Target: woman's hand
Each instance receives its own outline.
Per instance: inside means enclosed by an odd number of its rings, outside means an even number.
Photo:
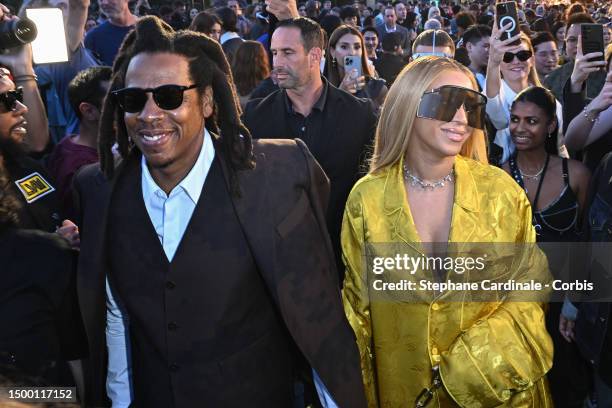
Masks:
[[[492,65],[496,67],[500,65],[503,60],[503,57],[506,52],[516,52],[520,50],[520,44],[515,45],[510,44],[518,40],[520,41],[521,35],[520,33],[505,40],[501,39],[506,32],[512,27],[511,22],[500,28],[497,27],[497,22],[494,22],[492,33],[490,38],[489,59],[489,65]]]
[[[358,73],[356,69],[352,69],[352,70],[346,73],[344,78],[339,87],[341,89],[354,95],[358,90],[364,89],[366,81],[364,76],[358,76]]]
[[[571,89],[573,93],[578,93],[581,91],[583,83],[587,80],[590,73],[598,71],[603,67],[605,67],[605,60],[601,60],[589,61],[590,59],[603,56],[602,52],[596,52],[583,55],[582,51],[581,36],[579,34],[577,44],[577,54],[575,60],[574,68],[570,78],[571,82]]]

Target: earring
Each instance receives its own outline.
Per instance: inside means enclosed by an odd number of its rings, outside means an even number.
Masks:
[[[548,133],[548,136],[547,136],[549,139],[552,138],[552,133]]]
[[[337,66],[337,59],[334,57],[332,57],[331,62],[333,68],[336,68]]]

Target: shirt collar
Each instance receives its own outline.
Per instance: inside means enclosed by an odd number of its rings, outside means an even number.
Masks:
[[[169,197],[177,193],[180,189],[184,191],[194,204],[197,204],[201,194],[207,174],[214,159],[215,151],[211,136],[205,128],[203,141],[201,149],[197,159],[194,165],[185,178],[170,192]],[[141,157],[141,165],[143,177],[143,194],[146,201],[152,194],[160,192],[165,196],[163,191],[154,180],[148,168],[144,155]]]
[[[323,84],[323,89],[320,96],[313,106],[312,110],[317,110],[321,112],[324,110],[326,102],[328,91],[329,83],[325,77],[321,77]],[[286,110],[286,112],[290,114],[295,114],[291,101],[287,94],[286,90],[282,89]]]
[[[392,27],[388,27],[385,22],[384,27],[386,32],[388,33],[397,31],[397,22],[396,25]]]
[[[234,38],[240,38],[240,37],[237,33],[228,31],[221,35],[219,41],[222,45],[226,42]]]

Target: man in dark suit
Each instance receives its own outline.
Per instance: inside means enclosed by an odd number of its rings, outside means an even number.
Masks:
[[[364,169],[364,160],[372,145],[376,123],[376,118],[369,102],[355,97],[332,86],[325,78],[321,77],[319,69],[323,46],[323,35],[320,26],[310,19],[299,18],[280,22],[272,36],[271,51],[273,55],[274,71],[280,90],[263,99],[250,101],[245,108],[244,121],[254,138],[298,138],[303,140],[327,174],[331,183],[331,192],[327,215],[328,226],[340,269],[342,264],[340,254],[340,232],[343,213],[348,194]]]
[[[111,94],[106,98],[101,121],[100,148],[101,167],[111,184],[104,188],[95,188],[100,172],[80,173],[75,180],[79,194],[92,194],[107,203],[100,225],[90,229],[91,215],[85,214],[81,250],[91,260],[79,272],[81,301],[92,355],[103,355],[105,322],[109,324],[107,336],[110,365],[130,371],[134,397],[129,395],[129,388],[110,389],[113,398],[137,407],[289,407],[294,403],[294,380],[298,370],[297,360],[305,359],[322,380],[321,390],[343,407],[365,407],[358,352],[352,331],[346,320],[336,282],[333,254],[326,232],[323,209],[328,197],[328,180],[303,143],[289,140],[251,142],[250,134],[238,117],[236,97],[228,80],[231,71],[220,46],[210,38],[193,32],[175,32],[155,16],[141,19],[122,46],[115,65]],[[99,388],[90,405],[104,405],[104,393],[99,391],[104,363],[97,357],[91,383]],[[110,289],[109,312],[126,317],[118,322],[104,318],[105,271]],[[116,139],[123,160],[117,168],[110,148]],[[116,341],[118,331],[128,338],[130,355]]]
[[[411,46],[410,36],[408,29],[398,24],[397,23],[397,17],[395,8],[391,5],[387,5],[383,11],[384,15],[384,20],[383,24],[376,26],[379,33],[379,37],[381,41],[385,34],[393,32],[399,32],[401,36],[402,40],[401,46],[404,51],[404,53],[409,54]]]

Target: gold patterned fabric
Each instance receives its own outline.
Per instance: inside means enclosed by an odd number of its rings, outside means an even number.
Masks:
[[[552,364],[553,346],[545,327],[543,303],[534,301],[512,301],[512,294],[499,301],[476,302],[446,301],[448,292],[413,302],[388,299],[379,301],[373,296],[364,262],[366,244],[398,242],[413,245],[420,242],[406,197],[401,162],[375,174],[367,175],[356,184],[348,199],[342,227],[342,246],[346,272],[343,293],[345,311],[357,338],[369,407],[414,407],[416,398],[423,389],[432,385],[432,366],[439,365],[443,387],[437,390],[428,407],[552,407],[545,376]],[[535,242],[535,232],[531,223],[531,207],[525,194],[507,174],[500,169],[458,156],[455,162],[455,191],[449,242],[464,243],[491,242],[498,243]],[[514,262],[515,276],[547,282],[550,278],[545,257],[537,248],[533,253]]]

